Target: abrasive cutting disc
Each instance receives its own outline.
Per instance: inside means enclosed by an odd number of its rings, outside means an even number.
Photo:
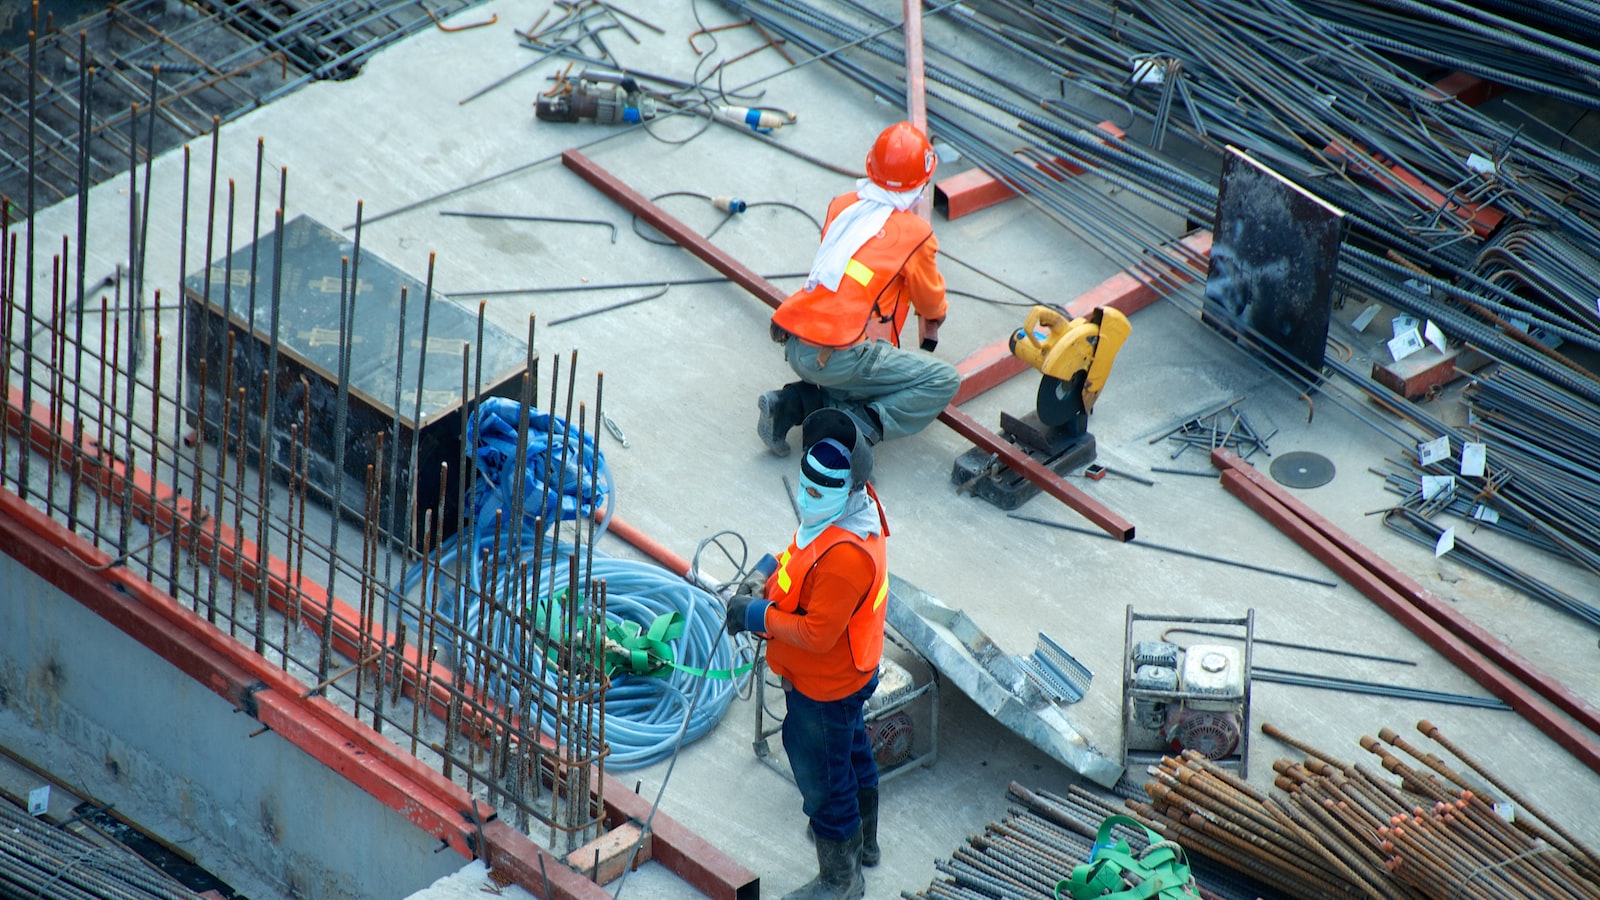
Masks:
[[[1044,425],[1054,428],[1066,425],[1085,412],[1082,397],[1082,387],[1087,372],[1078,372],[1070,381],[1043,375],[1036,399],[1037,414]]]
[[[1329,459],[1319,454],[1303,451],[1293,451],[1282,455],[1274,459],[1269,470],[1272,477],[1281,484],[1295,488],[1314,488],[1329,483],[1335,476],[1335,467]]]

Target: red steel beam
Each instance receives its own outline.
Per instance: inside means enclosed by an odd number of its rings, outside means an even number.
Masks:
[[[305,687],[162,592],[123,569],[110,569],[154,598],[153,607],[185,620],[181,635],[139,627],[139,622],[100,614],[298,746],[470,858],[480,855],[470,798],[451,781],[353,719],[324,697],[302,698]],[[268,554],[265,570],[258,565],[258,546],[191,505],[147,473],[101,454],[93,439],[84,439],[78,453],[95,461],[83,477],[86,484],[118,500],[131,481],[134,511],[155,531],[170,533],[206,560],[215,549],[219,573],[238,580],[243,590],[252,591],[265,578],[269,603],[284,613],[297,601],[309,627],[319,632],[328,603],[334,604],[335,646],[352,657],[359,652],[358,613],[303,575],[292,579],[287,561]],[[652,822],[655,859],[711,898],[743,900],[759,877],[658,810]],[[609,895],[513,829],[491,829],[484,823],[484,859],[538,876],[520,885],[540,893],[546,873],[560,897],[601,898]],[[241,694],[237,681],[220,676],[206,663],[190,669],[181,661],[187,645],[208,645],[252,673],[250,684],[276,684],[279,692]],[[13,386],[4,416],[13,433],[25,433],[36,450],[48,453],[53,445],[48,407],[35,402],[31,416],[22,415],[21,391]],[[632,817],[631,790],[608,774],[602,780],[609,819]],[[412,644],[399,674],[404,692],[414,698],[421,679],[421,649]],[[449,670],[430,661],[433,686],[427,707],[441,715],[448,701]],[[56,429],[55,447],[63,464],[71,463],[77,435],[65,426]],[[80,556],[102,564],[110,558],[69,533],[87,549]],[[377,624],[368,641],[375,646],[387,645],[388,637]],[[455,840],[438,830],[438,822],[461,828]],[[0,491],[0,502],[9,498],[27,511],[33,508],[6,491]],[[36,513],[39,519],[65,533],[55,522]],[[636,820],[642,824],[649,815],[648,804]],[[390,769],[403,773],[401,780],[389,776]],[[570,880],[575,894],[559,886]],[[474,723],[462,721],[464,732]]]
[[[981,168],[973,168],[935,183],[932,198],[933,207],[944,215],[947,220],[952,220],[1009,200],[1018,196],[1017,192],[1008,184]],[[1048,165],[1026,159],[1019,160],[1054,180],[1062,180],[1063,174],[1082,175],[1086,170],[1064,159],[1054,158]],[[1106,136],[1119,141],[1125,138],[1125,131],[1109,120],[1098,123],[1096,128]]]
[[[1202,229],[1180,239],[1176,248],[1163,248],[1159,257],[1146,261],[1139,269],[1130,269],[1116,274],[1065,304],[1062,309],[1071,318],[1084,317],[1100,306],[1113,308],[1129,316],[1155,302],[1175,287],[1203,276],[1212,246],[1212,233]],[[959,405],[1031,368],[1011,352],[1008,337],[974,351],[956,365],[962,376],[962,384],[951,404]]]
[[[719,248],[581,153],[569,149],[562,154],[562,164],[619,204],[733,281],[775,309],[787,296],[775,286]]]
[[[598,165],[575,150],[568,150],[562,154],[563,164],[605,194],[775,309],[787,298],[782,292]],[[938,417],[981,449],[996,454],[1020,474],[1123,542],[1134,537],[1134,526],[1046,467],[1027,457],[1012,443],[980,426],[955,406],[951,404]]]
[[[1218,468],[1236,472],[1257,490],[1296,514],[1330,542],[1362,560],[1365,567],[1391,588],[1406,598],[1426,615],[1497,666],[1509,673],[1591,731],[1600,734],[1600,710],[1540,669],[1382,557],[1369,550],[1230,451],[1213,450],[1213,462]]]

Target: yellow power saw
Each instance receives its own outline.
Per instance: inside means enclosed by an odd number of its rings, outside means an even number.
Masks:
[[[1087,433],[1087,420],[1110,374],[1115,356],[1132,330],[1126,315],[1111,307],[1098,307],[1086,317],[1072,318],[1052,307],[1035,306],[1009,341],[1012,353],[1042,373],[1034,415],[1019,420],[1002,418],[1002,429],[1047,456],[1059,455],[1071,441]],[[1013,421],[1019,426],[1016,431],[1009,427]]]

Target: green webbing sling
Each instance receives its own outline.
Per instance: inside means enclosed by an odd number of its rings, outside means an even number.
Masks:
[[[1105,819],[1100,826],[1088,863],[1074,868],[1069,878],[1059,880],[1054,889],[1056,900],[1061,900],[1063,887],[1074,900],[1149,900],[1197,900],[1199,895],[1181,847],[1148,829],[1140,822],[1127,816],[1113,815]],[[1141,854],[1134,854],[1126,841],[1111,839],[1112,827],[1120,824],[1142,829],[1149,838],[1149,846]],[[1130,887],[1123,877],[1125,872],[1137,876],[1140,884]]]
[[[658,615],[648,628],[633,620],[607,621],[604,631],[606,651],[606,671],[609,676],[621,672],[645,676],[666,678],[673,669],[697,677],[727,680],[739,677],[752,669],[754,664],[747,664],[731,669],[702,669],[675,662],[671,642],[683,634],[686,620],[682,614],[675,611]],[[545,604],[541,604],[535,613],[536,627],[548,628],[551,617]],[[567,589],[563,588],[556,591],[550,599],[559,617]],[[587,621],[581,617],[575,626],[580,633],[587,632]],[[552,647],[548,652],[552,662],[556,661],[557,651]]]

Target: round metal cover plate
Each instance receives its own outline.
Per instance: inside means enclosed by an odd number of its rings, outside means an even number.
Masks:
[[[1293,451],[1279,456],[1272,461],[1269,471],[1274,480],[1286,486],[1296,488],[1313,488],[1321,486],[1333,480],[1335,473],[1335,467],[1329,459],[1319,454],[1303,451]]]

